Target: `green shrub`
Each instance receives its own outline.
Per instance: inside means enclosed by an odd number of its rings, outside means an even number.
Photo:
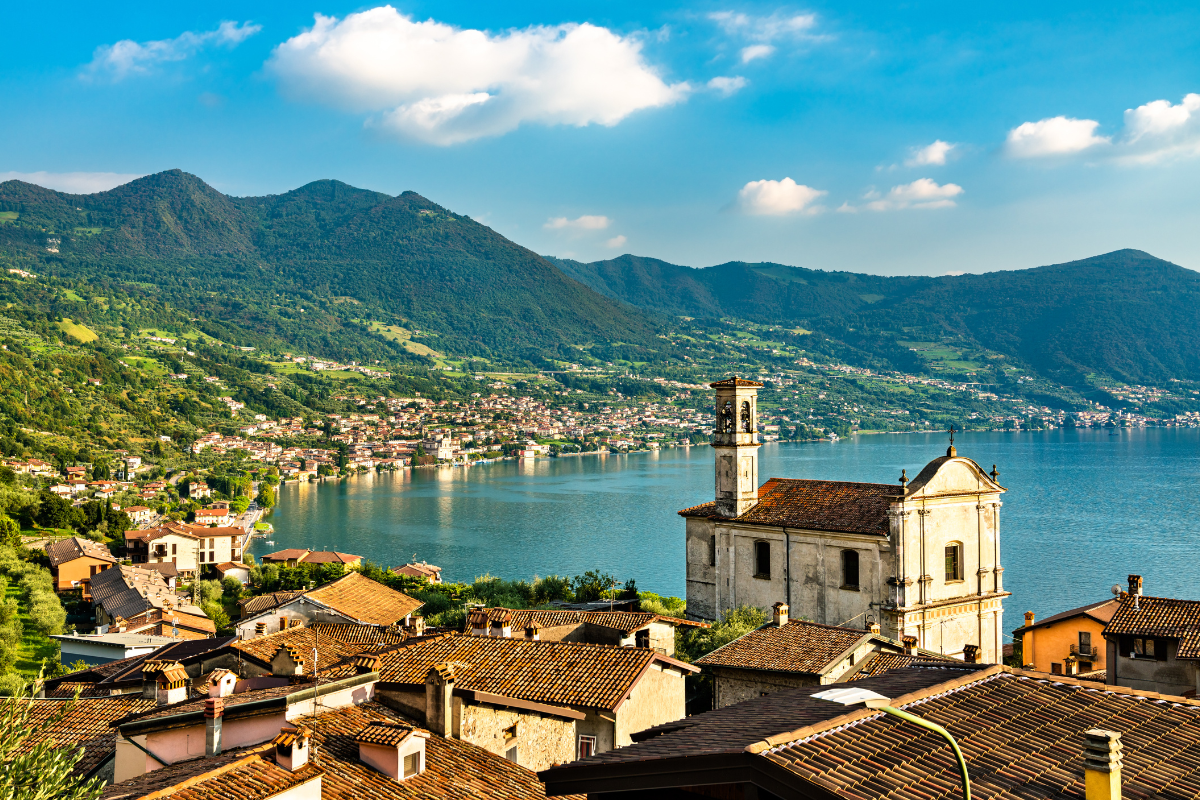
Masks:
[[[222,587],[221,583],[215,580],[199,580],[195,585],[195,597],[198,605],[203,608],[205,603],[215,603],[220,600],[222,593]]]

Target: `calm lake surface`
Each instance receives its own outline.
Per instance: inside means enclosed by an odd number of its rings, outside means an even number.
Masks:
[[[339,482],[288,484],[280,490],[278,509],[267,519],[275,525],[274,546],[258,540],[251,549],[256,555],[291,547],[349,552],[390,567],[415,557],[443,567],[446,580],[469,580],[486,573],[505,578],[576,574],[593,569],[636,580],[640,589],[679,596],[685,592],[684,522],[675,511],[711,499],[713,491],[713,451],[707,445],[631,455],[588,456],[364,475]],[[1001,518],[1002,555],[1008,599],[1006,629],[1018,627],[1025,609],[1042,616],[1108,597],[1113,583],[1124,584],[1129,573],[1144,574],[1146,594],[1200,599],[1200,429],[1143,429],[1112,435],[1103,430],[960,434],[956,439],[957,451],[989,469],[996,463],[1005,488]],[[895,483],[904,467],[913,478],[928,461],[946,452],[946,434],[868,435],[836,442],[767,444],[760,449],[760,482],[774,476]]]

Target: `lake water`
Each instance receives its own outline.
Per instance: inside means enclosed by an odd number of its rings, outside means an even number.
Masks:
[[[471,468],[424,469],[359,476],[338,482],[288,484],[280,490],[278,509],[267,519],[275,525],[274,545],[255,542],[255,555],[290,547],[349,552],[390,567],[416,557],[442,567],[447,580],[469,580],[486,573],[506,578],[578,574],[590,568],[637,580],[639,588],[682,597],[685,590],[684,522],[675,511],[711,499],[713,490],[713,450],[703,446],[648,453],[500,462]],[[1134,429],[1113,436],[1103,430],[959,434],[957,451],[989,469],[996,463],[1006,492],[1001,516],[1002,560],[1005,570],[1007,629],[1016,628],[1025,609],[1042,616],[1109,597],[1112,584],[1125,584],[1128,573],[1144,574],[1146,594],[1200,599],[1200,429]],[[904,467],[913,478],[926,462],[946,452],[946,434],[868,435],[836,442],[767,444],[760,449],[760,481],[776,476],[895,483]]]

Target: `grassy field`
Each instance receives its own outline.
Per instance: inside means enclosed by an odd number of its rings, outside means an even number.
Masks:
[[[15,599],[20,607],[20,617],[23,628],[23,637],[15,669],[25,677],[32,679],[37,676],[45,660],[49,670],[59,657],[59,644],[38,631],[29,616],[18,585],[14,580],[8,587],[7,598]]]
[[[69,336],[83,343],[88,343],[96,340],[99,338],[97,334],[85,326],[75,323],[69,318],[64,318],[58,325],[59,329]]]
[[[389,325],[376,321],[369,321],[370,331],[377,333],[390,340],[400,342],[408,351],[418,355],[430,356],[436,359],[441,359],[445,356],[425,345],[411,341],[411,332],[401,326]]]
[[[0,212],[0,224],[15,221],[19,216],[19,212],[9,211]]]

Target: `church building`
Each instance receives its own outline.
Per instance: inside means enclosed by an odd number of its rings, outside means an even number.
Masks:
[[[898,641],[912,636],[919,648],[959,657],[967,644],[979,647],[980,660],[996,664],[1002,660],[1002,599],[1010,594],[1003,590],[999,532],[1000,487],[995,467],[989,475],[972,459],[958,456],[952,442],[945,456],[932,460],[909,482],[906,469],[895,484],[776,478],[758,484],[757,391],[762,384],[734,377],[710,385],[716,391],[715,462],[715,500],[679,512],[686,520],[687,614],[694,619],[715,620],[725,611],[745,605],[768,609],[779,601],[788,604],[792,616],[830,625],[868,628],[878,623],[883,634]]]

